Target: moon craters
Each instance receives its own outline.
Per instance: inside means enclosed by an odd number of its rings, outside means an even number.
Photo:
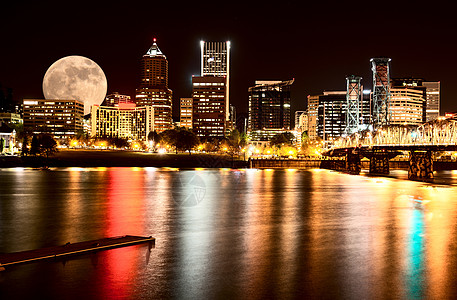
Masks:
[[[58,60],[51,65],[44,76],[43,83],[43,91],[44,95],[47,100],[71,100],[75,99],[84,102],[85,114],[90,113],[90,107],[95,104],[100,105],[106,96],[107,88],[107,83],[105,75],[102,69],[93,61],[85,57],[79,56],[68,56]]]

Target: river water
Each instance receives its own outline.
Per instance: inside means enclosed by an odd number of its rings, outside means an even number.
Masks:
[[[354,176],[326,170],[263,170],[207,169],[181,170],[165,168],[60,168],[47,171],[14,168],[0,170],[0,252],[13,252],[119,235],[156,236],[156,246],[151,249],[144,245],[120,248],[63,260],[32,263],[10,267],[0,274],[0,299],[259,299],[264,298],[377,299],[418,299],[422,298],[451,299],[457,297],[457,177],[456,171],[437,172],[436,184],[403,180],[407,175],[402,171],[393,171],[391,177]]]

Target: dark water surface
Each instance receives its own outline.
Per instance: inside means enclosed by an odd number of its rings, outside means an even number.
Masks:
[[[355,176],[324,170],[241,170],[221,169],[183,170],[159,168],[65,168],[44,171],[16,169],[0,169],[0,252],[12,252],[118,235],[140,235],[156,237],[156,246],[149,251],[147,246],[126,247],[78,257],[74,259],[32,263],[8,268],[0,274],[0,299],[155,299],[159,298],[202,299],[318,298],[323,299],[457,299],[457,185],[457,172],[439,172],[435,184],[407,181],[403,171],[394,171],[392,178]]]

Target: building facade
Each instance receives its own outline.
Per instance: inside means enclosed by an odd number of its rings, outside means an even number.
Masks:
[[[424,91],[412,88],[390,88],[391,95],[391,99],[389,107],[390,117],[390,125],[418,125],[422,124],[425,120],[425,106]]]
[[[293,78],[292,80],[282,81],[256,81],[254,86],[249,88],[249,107],[248,130],[252,140],[269,140],[274,135],[283,131],[291,130],[291,112],[290,108],[291,104],[291,97],[290,88],[294,81]]]
[[[322,95],[308,96],[308,136],[312,139],[319,138],[325,141],[337,139],[338,138],[347,135],[347,115],[348,111],[347,104],[347,91],[324,91]],[[363,90],[358,106],[359,130],[367,129],[371,123],[372,105],[371,90]]]
[[[8,152],[13,153],[16,142],[16,130],[11,128],[4,123],[0,122],[0,141],[3,145],[2,149],[1,147],[0,149],[0,153]]]
[[[192,125],[193,103],[193,98],[181,98],[180,101],[180,126],[185,128],[192,129]]]
[[[81,101],[75,100],[57,100],[35,99],[23,99],[23,120],[24,128],[30,128],[35,133],[51,133],[58,139],[64,139],[71,138],[78,132],[83,130],[84,105]]]
[[[347,106],[346,91],[326,91],[324,94],[319,96],[319,102],[317,120],[317,136],[325,141],[337,139],[345,134],[346,124],[346,114]]]
[[[168,87],[168,62],[166,57],[159,49],[155,39],[154,38],[154,43],[141,60],[141,67],[140,86],[136,89],[135,102],[138,107],[147,106],[152,106],[154,109],[154,127],[157,132],[161,132],[172,128],[172,92]]]
[[[317,139],[317,119],[319,103],[319,95],[308,95],[307,99],[308,105],[308,135],[311,140],[313,140]]]
[[[105,97],[105,99],[101,105],[102,106],[106,106],[117,107],[121,104],[124,104],[133,103],[130,96],[126,95],[119,94],[118,92],[113,92],[115,93],[110,94]]]
[[[294,129],[297,130],[300,125],[300,121],[299,121],[302,114],[307,114],[307,111],[295,111],[294,124]]]
[[[146,141],[149,133],[154,131],[154,108],[151,106],[136,107],[136,104],[122,104],[117,107],[107,106],[101,106],[93,105],[91,109],[91,137],[115,137],[136,140]]]
[[[0,123],[13,124],[23,124],[23,120],[20,114],[16,113],[0,113]]]
[[[308,132],[309,128],[309,117],[307,112],[306,111],[301,114],[300,115],[298,119],[298,123],[295,128],[296,131],[300,134],[304,133],[305,131],[309,138]]]
[[[427,93],[427,87],[422,84],[426,81],[422,78],[407,77],[403,78],[392,78],[391,83],[391,88],[396,89],[397,99],[391,101],[397,110],[397,112],[392,111],[390,117],[396,113],[396,121],[391,122],[391,124],[398,124],[398,120],[399,116],[398,112],[399,108],[399,98],[403,97],[402,100],[405,100],[405,93],[403,93],[403,96],[399,96],[399,91],[403,89],[408,89],[409,91],[413,90],[420,91],[422,95],[423,102],[422,103],[422,122],[426,122],[426,111],[427,105],[426,101]],[[409,95],[415,98],[417,93]],[[417,105],[411,103],[407,105]],[[416,123],[416,120],[411,122]],[[410,94],[407,91],[406,94]],[[408,115],[409,113],[404,112]],[[412,101],[415,102],[415,100]]]
[[[230,103],[229,99],[230,83],[230,51],[231,45],[230,41],[222,42],[212,42],[200,41],[201,51],[201,77],[206,76],[225,77],[226,87],[225,89],[226,93],[225,97],[226,101],[225,106],[226,115],[225,117],[226,121],[230,121],[230,109],[229,107]]]
[[[406,77],[408,78],[392,78],[392,88],[405,88],[417,90],[422,91],[424,101],[423,106],[423,122],[427,122],[435,120],[440,116],[440,81],[429,82],[422,78]]]
[[[224,137],[227,123],[226,118],[227,113],[226,98],[226,77],[204,76],[195,76],[192,78],[193,92],[193,106],[192,127],[197,136],[204,137]]]
[[[426,88],[426,120],[427,122],[435,120],[440,116],[440,83],[439,81],[437,82],[423,82],[423,86],[427,87]]]

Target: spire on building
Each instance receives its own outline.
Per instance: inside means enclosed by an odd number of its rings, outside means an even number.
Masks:
[[[146,54],[146,55],[153,56],[165,56],[161,51],[158,46],[156,42],[156,38],[153,39],[153,44],[149,49]]]

